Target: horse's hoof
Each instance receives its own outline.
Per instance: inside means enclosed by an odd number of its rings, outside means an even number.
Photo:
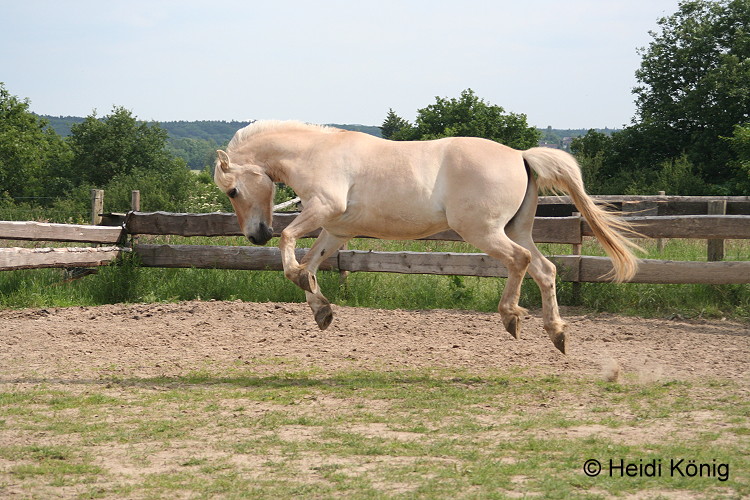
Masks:
[[[517,316],[513,316],[506,322],[503,323],[507,331],[516,339],[520,339],[520,320]]]
[[[317,324],[321,330],[325,330],[331,323],[333,319],[333,314],[330,305],[324,305],[316,312],[314,316]]]
[[[566,354],[566,336],[564,332],[562,332],[550,337],[554,345],[562,354]]]

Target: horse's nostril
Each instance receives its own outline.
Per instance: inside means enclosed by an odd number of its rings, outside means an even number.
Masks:
[[[264,223],[260,223],[259,231],[262,235],[268,239],[272,238],[273,232],[273,228]]]

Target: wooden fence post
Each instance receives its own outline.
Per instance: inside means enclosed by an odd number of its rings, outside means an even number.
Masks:
[[[91,189],[91,225],[100,225],[102,221],[102,216],[104,204],[104,191],[97,189]]]
[[[141,200],[140,195],[140,191],[138,190],[133,190],[131,193],[131,210],[134,211],[140,211]]]
[[[724,239],[709,239],[707,242],[707,261],[721,261],[724,257]],[[707,211],[708,215],[726,215],[726,200],[708,201],[708,209]]]
[[[141,202],[140,195],[140,190],[131,190],[131,211],[136,212],[140,211]],[[139,241],[139,237],[136,235],[131,235],[131,244],[133,248]]]
[[[663,251],[665,247],[665,241],[667,241],[663,238],[658,238],[657,241],[657,251],[661,254]],[[658,196],[665,196],[665,191],[658,191]],[[653,214],[659,216],[658,211],[658,209],[656,214]]]
[[[574,305],[581,305],[581,283],[578,281],[574,281],[572,284],[572,300]],[[581,243],[571,245],[572,249],[571,251],[571,255],[576,255],[580,256],[582,251],[582,240],[583,236],[581,235],[580,239]],[[581,217],[581,212],[572,212],[572,216],[579,218],[579,228],[582,224]]]

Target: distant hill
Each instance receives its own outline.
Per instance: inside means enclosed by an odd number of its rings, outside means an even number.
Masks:
[[[206,166],[212,164],[216,149],[225,146],[233,136],[237,130],[248,125],[252,121],[233,121],[204,120],[200,121],[176,121],[158,122],[159,126],[166,130],[169,136],[168,141],[168,149],[175,155],[184,159],[189,167],[194,170],[201,170]],[[40,115],[49,122],[49,126],[58,134],[65,137],[70,135],[72,126],[83,122],[85,118],[81,117]],[[381,137],[380,127],[375,126],[341,124],[328,124],[346,130],[358,131]]]
[[[65,137],[70,135],[72,125],[81,123],[86,119],[82,117],[66,116],[37,115],[49,122],[49,126],[59,135]]]
[[[237,130],[248,125],[252,121],[233,121],[204,120],[200,121],[177,121],[157,122],[169,134],[168,147],[173,154],[184,159],[190,169],[199,170],[213,163],[215,150],[226,145]],[[585,135],[589,129],[554,129],[548,127],[544,129],[539,129],[542,134],[540,145],[568,150],[573,138]],[[86,119],[82,117],[41,115],[60,136],[70,136],[72,125],[81,123]],[[327,124],[341,129],[358,131],[381,137],[381,129],[377,126],[372,126],[353,124]],[[604,128],[595,130],[609,135],[616,130]]]
[[[237,130],[248,125],[252,121],[234,121],[203,120],[199,121],[174,121],[156,122],[167,131],[172,138],[186,138],[212,141],[220,145],[228,142]],[[61,136],[70,136],[72,125],[81,123],[86,119],[82,117],[39,115],[49,122],[50,127]],[[380,137],[381,133],[379,126],[372,126],[353,124],[326,124],[347,130],[359,131]]]

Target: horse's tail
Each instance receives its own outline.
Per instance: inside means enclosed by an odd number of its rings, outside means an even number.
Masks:
[[[522,152],[524,160],[537,175],[537,181],[541,189],[548,189],[567,193],[588,223],[596,237],[613,262],[615,282],[629,281],[637,273],[638,261],[630,249],[641,249],[623,235],[622,230],[635,234],[630,224],[618,216],[601,208],[586,194],[579,165],[573,156],[560,150],[539,147]]]

